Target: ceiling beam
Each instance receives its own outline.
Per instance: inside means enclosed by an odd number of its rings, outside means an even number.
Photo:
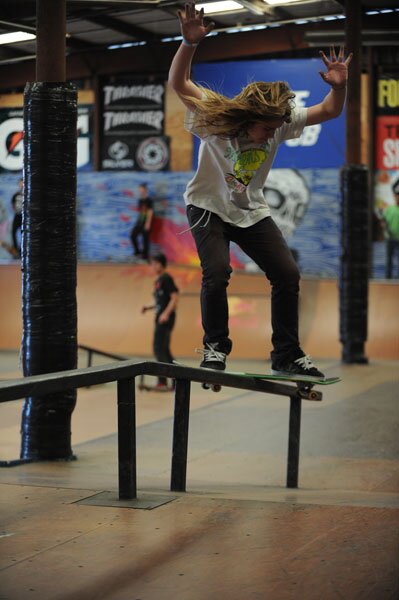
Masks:
[[[20,2],[8,1],[2,0],[1,13],[1,18],[5,20],[16,20],[20,22],[26,19],[33,21],[35,18],[35,3],[31,1]]]
[[[0,20],[0,28],[9,31],[21,31],[35,35],[36,35],[36,28],[29,26],[25,24],[13,21],[13,22],[2,20]],[[68,47],[74,50],[85,51],[97,48],[97,45],[87,41],[76,38],[73,36],[68,35],[66,41]],[[30,55],[32,51],[22,51],[21,49],[21,53]],[[19,50],[15,45],[12,45],[12,49]]]
[[[0,63],[5,60],[19,58],[25,58],[32,54],[30,52],[6,45],[0,45]]]
[[[131,24],[111,16],[107,15],[98,15],[94,14],[86,17],[87,20],[104,28],[112,30],[130,37],[138,38],[139,40],[148,41],[155,40],[158,36],[147,30],[136,25]]]

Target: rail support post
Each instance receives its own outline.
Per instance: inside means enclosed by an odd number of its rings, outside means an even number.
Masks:
[[[299,457],[300,443],[301,413],[302,400],[300,396],[297,394],[290,397],[289,431],[288,444],[287,473],[287,488],[298,488],[298,483]]]
[[[171,474],[171,483],[170,487],[171,491],[177,491],[182,492],[186,491],[187,454],[188,448],[189,415],[190,407],[190,381],[185,379],[176,379],[174,420],[173,431],[173,444]]]
[[[118,381],[118,461],[119,483],[119,499],[133,499],[137,497],[136,468],[136,429],[135,406],[135,379],[123,379]]]

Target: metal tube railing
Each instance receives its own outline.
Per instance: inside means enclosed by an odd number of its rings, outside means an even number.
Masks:
[[[289,436],[287,467],[287,487],[298,487],[299,451],[301,415],[301,399],[321,401],[322,394],[313,390],[307,395],[296,386],[278,382],[244,377],[229,373],[166,363],[152,362],[138,362],[126,360],[122,362],[87,368],[33,376],[19,379],[0,382],[0,403],[19,399],[28,396],[37,396],[82,387],[117,381],[118,427],[119,499],[136,499],[136,432],[135,409],[135,377],[143,374],[171,378],[176,380],[173,434],[173,443],[170,487],[172,491],[185,491],[186,483],[191,381],[213,384],[282,396],[290,398]]]

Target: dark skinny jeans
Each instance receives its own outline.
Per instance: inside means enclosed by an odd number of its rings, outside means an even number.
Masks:
[[[133,247],[135,256],[141,254],[144,259],[149,259],[150,239],[150,231],[145,229],[144,223],[137,222],[131,231],[130,237]],[[138,243],[138,239],[141,235],[142,241],[142,249],[140,249]]]
[[[174,359],[170,349],[171,335],[175,322],[175,313],[173,313],[166,323],[158,323],[158,314],[156,318],[153,341],[153,352],[158,362],[173,363]],[[158,377],[158,382],[161,383],[166,384],[168,378],[162,377]]]
[[[229,355],[233,342],[229,339],[227,289],[231,272],[229,247],[231,242],[235,242],[257,265],[265,274],[272,286],[271,308],[272,318],[272,339],[273,349],[271,356],[274,365],[290,360],[294,360],[303,355],[298,338],[298,303],[300,274],[296,263],[280,231],[270,216],[253,225],[245,228],[235,226],[225,222],[213,212],[206,226],[207,215],[191,231],[195,241],[203,273],[201,296],[202,325],[204,330],[203,343],[217,342],[221,351]],[[197,222],[204,210],[189,204],[187,214],[190,226]]]

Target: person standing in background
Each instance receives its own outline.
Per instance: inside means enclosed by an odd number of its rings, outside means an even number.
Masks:
[[[388,280],[392,278],[393,259],[395,254],[397,255],[399,265],[399,178],[393,184],[392,189],[395,200],[395,204],[389,206],[384,209],[383,214],[386,236],[386,263],[385,276]]]
[[[22,177],[19,181],[19,190],[12,196],[11,203],[14,214],[12,225],[12,235],[13,247],[17,256],[20,257],[21,251],[21,238],[22,216],[23,190],[23,181]]]
[[[166,272],[167,260],[164,254],[160,253],[150,257],[150,262],[154,273],[157,277],[154,288],[154,296],[155,304],[147,306],[143,306],[141,310],[142,314],[150,310],[155,310],[155,325],[153,343],[153,352],[158,362],[173,363],[174,361],[170,348],[171,335],[175,322],[179,291],[171,275]],[[159,389],[167,387],[167,379],[164,377],[159,377],[157,387]]]
[[[138,218],[131,232],[130,236],[134,251],[134,255],[138,258],[148,260],[149,255],[151,227],[154,213],[153,208],[153,202],[148,193],[148,185],[144,183],[139,185],[139,194],[140,196],[138,204]],[[142,237],[142,248],[141,250],[138,244],[138,238]]]

